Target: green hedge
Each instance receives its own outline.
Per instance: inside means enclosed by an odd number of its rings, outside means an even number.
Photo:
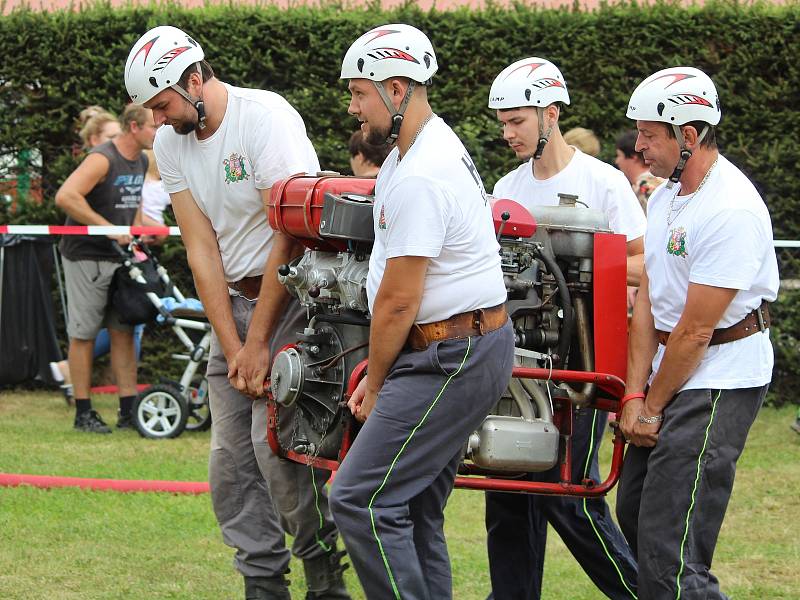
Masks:
[[[53,192],[75,164],[69,151],[74,141],[74,117],[87,104],[100,104],[119,111],[127,100],[121,74],[128,50],[141,33],[158,24],[172,24],[188,31],[201,43],[220,78],[236,85],[269,88],[282,94],[302,113],[324,169],[347,170],[346,140],[356,123],[345,114],[349,96],[338,76],[342,56],[351,42],[370,27],[391,22],[406,22],[418,26],[432,38],[441,65],[430,94],[433,108],[461,134],[489,188],[517,162],[502,140],[496,120],[486,106],[489,85],[497,73],[510,62],[531,54],[551,58],[565,74],[572,102],[562,116],[562,131],[574,126],[591,127],[603,141],[603,157],[611,160],[615,135],[632,124],[624,116],[628,96],[639,81],[657,69],[678,64],[698,66],[714,77],[722,99],[723,117],[718,136],[723,152],[753,178],[770,208],[777,238],[797,238],[800,209],[795,182],[800,164],[800,61],[796,60],[800,42],[800,5],[795,0],[784,6],[712,2],[702,7],[684,8],[673,4],[605,6],[593,12],[516,7],[424,12],[412,4],[387,12],[375,7],[345,10],[340,4],[282,10],[273,7],[217,6],[191,11],[173,5],[117,9],[102,4],[81,12],[38,13],[20,10],[0,19],[0,154],[36,147],[43,155],[42,180],[47,203],[42,207],[26,207],[0,218],[23,222],[61,222],[51,203]],[[777,370],[776,390],[784,389],[800,371],[796,361]],[[177,259],[169,268],[188,283],[184,266]],[[798,328],[780,329],[786,338],[794,341]]]

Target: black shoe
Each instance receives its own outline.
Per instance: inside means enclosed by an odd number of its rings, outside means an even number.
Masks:
[[[111,429],[106,424],[95,410],[90,410],[76,415],[74,423],[74,427],[76,430],[93,433],[99,433],[106,434],[111,433]]]
[[[135,427],[131,413],[124,414],[124,415],[118,412],[118,419],[116,425],[116,429],[135,429]]]
[[[245,600],[291,600],[290,592],[288,588],[289,582],[284,576],[266,577],[254,577],[244,576],[245,590]]]
[[[347,552],[343,551],[336,552],[335,548],[329,552],[321,556],[303,561],[307,587],[307,593],[304,600],[351,600],[343,579],[343,572],[349,567],[349,563],[339,564]]]

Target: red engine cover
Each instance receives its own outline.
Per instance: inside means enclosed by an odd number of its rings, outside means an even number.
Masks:
[[[528,210],[514,200],[506,199],[495,199],[491,202],[492,210],[492,214],[496,233],[505,236],[519,238],[530,238],[536,231],[537,226],[535,220]],[[508,218],[503,219],[504,214],[508,214]]]
[[[370,195],[374,193],[375,179],[351,177],[336,175],[309,176],[305,175],[295,175],[277,182],[272,186],[268,210],[268,219],[271,227],[288,235],[310,249],[335,252],[347,250],[347,241],[322,237],[319,232],[325,194],[329,192],[340,195],[347,193]]]

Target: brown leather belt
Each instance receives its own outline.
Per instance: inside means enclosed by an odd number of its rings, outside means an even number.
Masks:
[[[720,329],[714,329],[709,346],[717,345],[727,343],[745,338],[756,333],[763,331],[769,328],[771,323],[768,308],[768,302],[762,301],[760,307],[755,309],[739,322],[729,327]],[[656,330],[659,342],[663,345],[666,345],[670,332]]]
[[[234,290],[247,299],[254,300],[258,298],[260,292],[263,276],[257,276],[245,277],[239,281],[227,283],[228,287]]]
[[[500,328],[509,320],[504,303],[490,308],[483,308],[455,315],[445,320],[429,323],[413,325],[407,339],[407,347],[414,351],[424,350],[434,341],[463,338],[475,335],[483,335]]]

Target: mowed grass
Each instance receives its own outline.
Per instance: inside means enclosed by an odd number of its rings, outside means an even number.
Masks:
[[[232,550],[223,544],[207,495],[192,496],[157,493],[125,493],[20,487],[0,489],[0,599],[25,599],[242,599],[242,579],[231,566]],[[795,411],[764,409],[755,424],[738,470],[736,485],[713,565],[725,591],[734,599],[799,599],[800,545],[800,436],[788,429]],[[73,414],[57,393],[3,393],[0,399],[0,472],[106,478],[205,481],[209,433],[185,434],[178,439],[158,442],[141,439],[135,432],[124,431],[105,436],[78,433],[71,429]],[[489,589],[483,518],[483,495],[475,491],[455,490],[447,509],[447,531],[454,578],[454,599],[483,600]],[[601,597],[558,538],[552,531],[547,546],[544,591],[545,599],[589,600]],[[305,597],[301,563],[292,561],[292,596]],[[114,421],[116,398],[100,397],[94,404],[112,425]],[[365,597],[351,568],[346,577],[354,598]],[[608,464],[610,444],[605,441],[602,463]]]

